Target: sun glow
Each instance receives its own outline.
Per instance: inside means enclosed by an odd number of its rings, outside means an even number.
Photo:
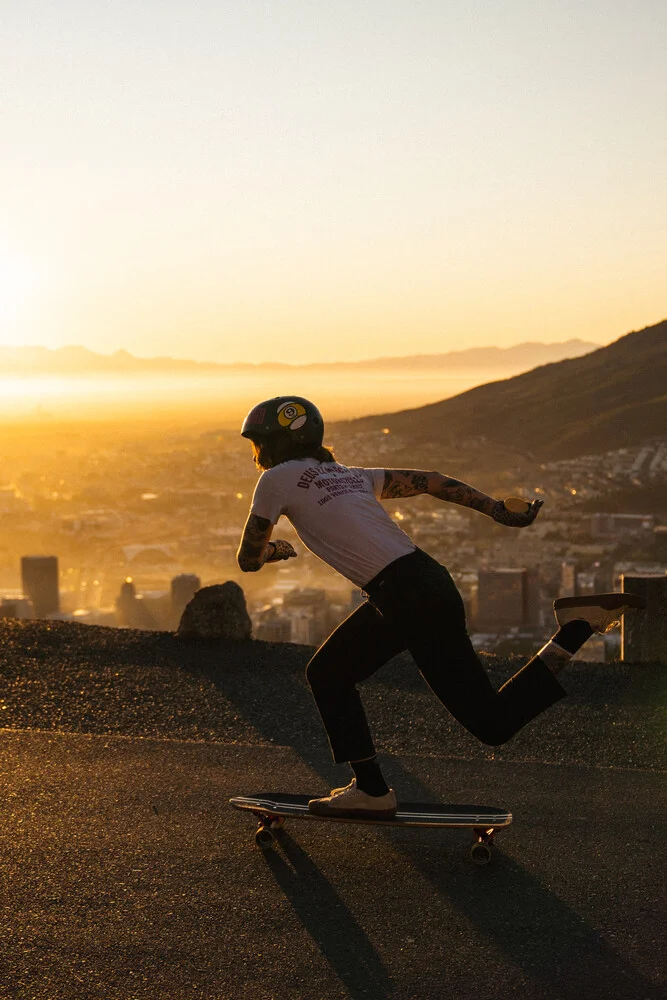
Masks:
[[[15,319],[20,311],[34,293],[38,284],[37,271],[32,260],[20,251],[10,251],[0,247],[0,322],[5,323]],[[16,335],[4,334],[0,331],[0,344],[10,345],[16,343]]]

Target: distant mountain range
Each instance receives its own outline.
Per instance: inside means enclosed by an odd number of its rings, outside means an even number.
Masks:
[[[279,370],[284,373],[303,372],[323,374],[366,370],[380,374],[407,370],[431,372],[437,370],[514,373],[565,358],[575,358],[595,350],[598,345],[578,339],[572,339],[564,342],[554,343],[527,342],[509,348],[485,347],[440,354],[387,357],[351,362],[337,362],[301,365],[288,365],[275,362],[260,364],[225,364],[174,359],[170,357],[138,358],[123,350],[107,356],[79,346],[50,349],[43,347],[0,347],[0,374],[37,375],[125,374],[129,375],[164,374],[190,376],[247,374],[255,371],[262,373]]]
[[[580,357],[547,364],[511,378],[487,383],[445,400],[413,409],[337,423],[335,435],[360,442],[367,433],[378,434],[387,428],[387,449],[394,434],[397,438],[396,457],[433,454],[434,460],[443,453],[476,454],[475,464],[495,465],[512,460],[512,456],[522,456],[541,462],[604,452],[637,445],[650,438],[667,436],[667,320],[626,335],[611,344]]]

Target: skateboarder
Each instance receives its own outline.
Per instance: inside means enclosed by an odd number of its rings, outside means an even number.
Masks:
[[[357,686],[403,649],[411,653],[423,677],[449,712],[484,744],[503,745],[527,723],[566,694],[556,675],[592,634],[605,631],[628,610],[642,606],[642,600],[627,593],[560,599],[553,604],[559,629],[550,641],[497,692],[493,687],[466,631],[463,602],[447,569],[417,547],[382,507],[381,500],[428,494],[443,501],[469,507],[508,527],[527,528],[536,518],[543,501],[535,500],[520,514],[507,509],[503,501],[437,472],[342,466],[323,444],[324,423],[317,406],[300,396],[279,396],[255,405],[244,421],[241,433],[252,442],[254,461],[261,471],[237,556],[243,572],[257,571],[265,564],[297,556],[290,542],[271,539],[272,530],[282,513],[289,519],[304,545],[363,591],[367,598],[324,642],[307,665],[306,675],[329,739],[334,762],[349,762],[354,776],[351,783],[309,803],[310,811],[322,815],[390,818],[396,812],[396,795],[384,782]]]

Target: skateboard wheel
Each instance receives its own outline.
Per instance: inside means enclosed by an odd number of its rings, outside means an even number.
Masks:
[[[478,866],[482,866],[488,864],[491,860],[491,847],[486,843],[482,842],[478,842],[471,847],[470,854],[471,861]]]
[[[285,823],[285,817],[277,817],[271,820],[270,826],[272,830],[280,830],[284,827]]]
[[[261,826],[257,831],[255,835],[255,841],[258,847],[264,850],[270,849],[273,845],[275,840],[275,836],[271,829]]]

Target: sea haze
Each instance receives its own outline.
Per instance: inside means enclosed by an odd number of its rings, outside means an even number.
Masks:
[[[416,406],[455,395],[479,383],[481,378],[474,373],[435,377],[426,373],[406,371],[403,375],[382,373],[364,374],[347,373],[338,377],[318,374],[269,374],[265,372],[230,376],[168,376],[146,375],[108,376],[0,376],[0,416],[28,416],[39,408],[59,417],[85,416],[90,418],[129,415],[145,409],[162,412],[191,412],[201,416],[214,412],[222,423],[238,421],[239,413],[245,413],[257,400],[280,394],[294,394],[314,398],[331,419],[342,419]]]
[[[506,349],[475,349],[438,355],[372,359],[364,362],[298,366],[277,364],[247,365],[200,364],[168,358],[142,359],[121,351],[107,357],[77,347],[51,351],[40,348],[0,348],[0,415],[3,419],[34,417],[105,419],[125,416],[178,414],[180,419],[214,417],[219,425],[237,426],[240,416],[260,399],[279,394],[303,395],[315,399],[328,419],[338,420],[416,407],[454,396],[476,385],[508,377],[544,363],[585,354],[597,346],[580,340],[557,344],[525,344]]]

